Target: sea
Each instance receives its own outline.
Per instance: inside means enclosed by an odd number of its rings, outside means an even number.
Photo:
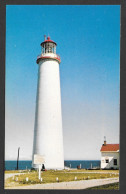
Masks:
[[[64,166],[70,168],[75,168],[75,169],[79,167],[82,169],[87,169],[100,168],[100,160],[65,160],[64,162]],[[31,169],[32,167],[32,161],[30,160],[19,160],[18,165],[18,169],[21,170]],[[5,170],[16,170],[17,166],[17,161],[13,160],[6,160],[5,163]]]

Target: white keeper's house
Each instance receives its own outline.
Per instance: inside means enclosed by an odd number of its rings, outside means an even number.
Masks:
[[[107,144],[105,139],[103,146],[102,144],[102,146],[100,152],[101,150],[101,169],[119,169],[119,144]]]

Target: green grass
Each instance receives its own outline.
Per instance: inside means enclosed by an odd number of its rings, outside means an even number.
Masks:
[[[101,186],[94,187],[90,188],[87,189],[89,190],[95,190],[93,189],[98,190],[119,190],[119,183],[112,183],[114,184],[109,184]]]
[[[57,178],[58,176],[59,182],[63,182],[76,181],[75,178],[76,176],[77,178],[77,180],[84,180],[93,179],[110,178],[116,177],[120,176],[116,173],[118,173],[118,171],[114,171],[108,170],[103,172],[103,174],[101,170],[98,171],[97,169],[96,171],[94,170],[90,171],[92,170],[66,170],[58,171],[53,170],[43,171],[41,174],[42,180],[43,178],[42,183],[38,178],[38,172],[33,170],[34,171],[22,171],[22,172],[27,174],[15,175],[13,180],[13,177],[8,178],[5,183],[5,187],[10,187],[16,185],[14,186],[21,185],[39,184],[50,183],[58,182],[56,180],[56,176]],[[27,181],[26,182],[26,178],[27,176],[29,180]],[[18,171],[14,171],[15,174]],[[16,181],[17,177],[19,179]],[[80,172],[82,173],[79,173]],[[96,172],[98,173],[95,173]]]
[[[69,170],[70,172],[96,172],[96,173],[100,173],[101,172],[101,173],[119,173],[119,170],[86,170],[86,169],[79,169],[77,170],[77,169],[71,169],[71,170]],[[67,171],[68,171],[68,170]]]
[[[27,170],[7,170],[6,169],[5,174],[18,173],[27,173],[29,171]],[[31,171],[31,170],[30,169],[30,171]]]

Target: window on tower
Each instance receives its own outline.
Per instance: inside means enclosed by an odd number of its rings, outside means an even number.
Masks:
[[[43,44],[42,47],[42,54],[47,53],[52,53],[56,54],[56,45],[54,43],[50,42],[47,42]]]
[[[45,53],[53,53],[53,49],[52,44],[46,44],[45,49]]]

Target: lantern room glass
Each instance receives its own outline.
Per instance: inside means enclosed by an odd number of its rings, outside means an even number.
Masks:
[[[43,43],[42,46],[42,52],[41,50],[42,54],[48,53],[52,53],[56,54],[56,45],[54,43],[50,42],[45,42],[47,43]]]

